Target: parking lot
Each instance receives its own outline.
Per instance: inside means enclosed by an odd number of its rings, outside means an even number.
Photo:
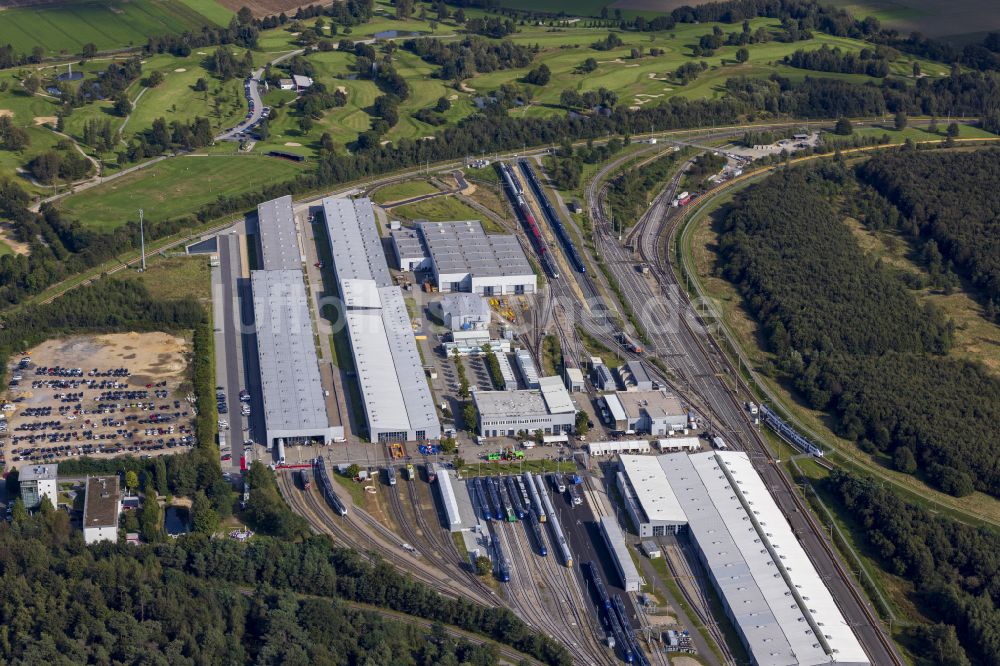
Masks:
[[[129,453],[148,456],[180,451],[193,445],[193,410],[186,372],[190,344],[186,339],[162,333],[131,333],[100,336],[82,336],[48,341],[21,356],[15,356],[8,371],[9,385],[4,393],[0,429],[0,455],[6,464],[17,467],[29,462],[54,462],[82,455],[107,456]]]

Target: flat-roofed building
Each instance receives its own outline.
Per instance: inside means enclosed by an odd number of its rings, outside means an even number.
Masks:
[[[410,228],[391,229],[390,235],[394,257],[400,270],[409,271],[421,270],[429,267],[430,260],[419,233],[416,229]]]
[[[539,373],[530,352],[525,349],[520,349],[516,351],[514,356],[516,365],[526,388],[531,389],[539,388]]]
[[[492,313],[488,302],[483,298],[477,295],[469,293],[450,293],[436,300],[431,304],[431,309],[451,331],[480,331],[487,330],[491,321]]]
[[[122,504],[118,476],[93,477],[87,476],[85,483],[85,496],[82,523],[84,542],[89,545],[103,541],[117,541],[118,537],[119,518]],[[148,498],[147,501],[156,501],[156,498]]]
[[[58,464],[35,464],[20,469],[18,478],[21,497],[26,509],[35,509],[40,506],[42,498],[47,496],[53,507],[57,507],[58,499]]]
[[[866,653],[764,483],[745,452],[710,452],[697,454],[671,454],[659,457],[667,484],[687,518],[688,531],[701,560],[754,664],[765,666],[776,664],[810,666],[833,665],[850,666],[870,664]]]
[[[614,422],[615,429],[627,432],[646,433],[663,436],[685,431],[688,425],[688,413],[678,396],[660,389],[659,391],[625,391],[601,396]]]
[[[536,389],[509,391],[477,391],[472,394],[479,416],[478,432],[481,436],[490,437],[516,436],[522,430],[531,433],[540,430],[547,435],[569,433],[574,429],[576,408],[559,377],[544,377],[539,380],[540,387]]]
[[[649,440],[635,439],[637,440],[618,440],[598,442],[588,442],[586,446],[590,455],[610,455],[626,453],[631,454],[643,454],[651,452]]]
[[[344,302],[348,336],[355,365],[369,436],[372,441],[421,441],[441,438],[441,426],[425,374],[402,291],[393,285],[377,228],[373,207],[369,199],[342,199],[326,198],[323,204],[338,289]]]
[[[627,592],[639,592],[642,580],[628,550],[623,533],[614,517],[604,515],[600,520],[601,532],[614,561],[616,570],[622,583],[622,588]]]
[[[537,279],[516,236],[512,235],[486,234],[480,222],[473,220],[454,222],[419,222],[417,226],[430,262],[430,269],[437,287],[440,292],[459,291],[471,292],[483,296],[535,293]]]
[[[286,196],[262,203],[258,205],[258,239],[261,250],[261,265],[264,270],[293,269],[302,269],[302,262],[294,219],[291,195]]]
[[[649,391],[653,390],[653,382],[644,365],[641,361],[633,360],[626,363],[619,367],[619,373],[622,379],[622,383],[626,391]]]
[[[369,199],[327,198],[322,201],[335,274],[338,284],[350,279],[374,280],[379,288],[393,285],[376,223],[374,209]]]
[[[620,473],[616,476],[620,492],[625,501],[626,509],[638,531],[640,537],[654,537],[682,531],[687,523],[687,518],[674,492],[667,481],[665,472],[661,464],[661,457],[634,455],[621,455],[619,459]]]
[[[663,453],[684,451],[689,452],[698,452],[701,448],[701,441],[698,437],[688,436],[680,436],[682,437],[663,438],[655,440],[654,444]]]
[[[301,269],[252,271],[251,277],[267,446],[271,448],[279,437],[290,445],[320,438],[324,444],[344,438],[343,425],[331,425],[321,381],[312,325]]]

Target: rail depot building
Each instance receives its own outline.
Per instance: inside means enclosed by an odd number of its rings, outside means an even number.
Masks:
[[[601,397],[610,415],[609,420],[614,430],[624,432],[646,433],[659,436],[669,435],[683,431],[688,427],[688,412],[677,396],[662,390],[654,391],[621,391],[605,395]]]
[[[415,228],[396,229],[391,232],[393,251],[397,262],[402,270],[425,270],[430,272],[435,287],[441,292],[469,292],[486,297],[513,294],[530,294],[536,291],[537,279],[519,242],[514,235],[486,234],[479,220],[450,222],[436,222],[418,221]]]
[[[777,664],[811,666],[826,664],[849,666],[869,664],[869,659],[821,578],[745,452],[710,452],[687,455],[682,453],[657,456],[622,456],[617,481],[628,511],[643,538],[684,530],[689,536],[706,571],[753,662],[762,666]]]
[[[545,435],[571,433],[575,423],[576,408],[560,377],[552,376],[539,378],[539,388],[535,389],[507,391],[475,391],[472,396],[479,415],[478,434],[485,437],[515,437],[520,430],[532,433],[540,429]]]
[[[376,224],[374,211],[370,199],[325,198],[322,203],[338,290],[344,305],[348,337],[356,369],[370,441],[382,442],[431,440],[441,438],[441,428],[433,398],[428,387],[409,316],[401,289],[393,284]]]
[[[258,205],[258,236],[263,270],[250,271],[267,448],[271,449],[279,439],[290,445],[318,439],[325,444],[344,439],[344,429],[336,412],[332,423],[322,385],[298,242],[290,195]]]

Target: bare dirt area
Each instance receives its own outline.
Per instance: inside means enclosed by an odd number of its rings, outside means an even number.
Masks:
[[[29,245],[14,239],[14,233],[13,226],[9,224],[0,223],[0,240],[10,248],[15,254],[24,255],[28,255],[30,251]]]
[[[36,116],[33,120],[34,124],[39,126],[48,124],[51,125],[55,125],[59,119],[55,116]]]
[[[14,114],[12,110],[6,109],[0,109],[0,117],[13,117]]]
[[[190,400],[191,385],[186,373],[191,346],[188,339],[160,332],[69,337],[46,341],[21,357],[12,358],[11,383],[5,392],[3,414],[6,418],[0,436],[0,454],[6,464],[15,467],[31,462],[54,462],[82,455],[101,457],[129,453],[148,456],[180,452],[193,445],[193,410]]]
[[[308,6],[314,3],[297,0],[219,0],[220,4],[229,9],[235,12],[244,6],[249,8],[252,12],[254,16],[259,17],[278,14],[282,12],[292,13],[290,10]]]

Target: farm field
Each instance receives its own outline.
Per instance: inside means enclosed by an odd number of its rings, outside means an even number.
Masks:
[[[980,38],[990,31],[1000,29],[1000,14],[996,10],[996,4],[986,0],[882,0],[833,0],[832,4],[843,7],[856,16],[873,16],[888,27],[895,28],[903,34],[918,31],[930,37],[961,43]]]
[[[102,2],[87,0],[70,0],[37,7],[22,7],[3,10],[2,41],[13,45],[16,52],[29,52],[36,46],[42,46],[50,56],[65,53],[78,53],[84,44],[94,43],[100,51],[144,45],[150,35],[175,34],[188,30],[194,30],[216,22],[194,7],[211,4],[211,0],[192,0],[190,4],[182,0],[137,0]],[[214,9],[212,15],[221,16]]]
[[[221,195],[236,195],[257,189],[264,184],[288,180],[303,169],[300,165],[288,161],[271,158],[240,156],[193,156],[169,159],[148,168],[70,196],[60,201],[59,208],[88,226],[101,230],[109,230],[137,217],[137,210],[142,206],[146,220],[154,221],[167,219],[196,211],[200,206],[213,201]]]

